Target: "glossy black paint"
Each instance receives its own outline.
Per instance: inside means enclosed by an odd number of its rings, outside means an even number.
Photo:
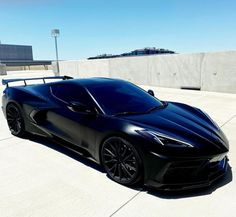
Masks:
[[[160,101],[150,94],[145,95],[144,91],[138,87],[134,86],[138,91],[146,97],[150,97],[149,101],[155,106],[155,99],[157,103],[157,108],[146,109],[147,103],[143,100],[143,107],[139,104],[139,109],[137,113],[133,110],[126,113],[108,114],[104,111],[103,107],[90,90],[95,86],[132,85],[128,82],[114,79],[100,78],[91,78],[89,79],[74,79],[43,84],[13,87],[7,87],[4,91],[2,99],[3,111],[6,115],[6,108],[11,103],[18,105],[24,118],[26,131],[31,133],[53,138],[59,138],[71,143],[74,149],[81,148],[98,163],[101,163],[100,154],[101,146],[105,140],[112,136],[118,136],[126,139],[133,145],[140,155],[143,163],[144,177],[144,184],[164,189],[181,189],[198,187],[210,185],[215,180],[224,175],[227,169],[227,159],[226,155],[229,149],[228,141],[221,129],[204,113],[199,109],[181,103]],[[191,147],[167,146],[142,134],[143,130],[157,133],[191,145]],[[68,92],[65,96],[61,96],[59,91],[63,89]],[[119,96],[114,95],[112,100],[116,100]],[[75,93],[78,93],[78,100],[77,97]],[[179,175],[183,173],[186,175]]]

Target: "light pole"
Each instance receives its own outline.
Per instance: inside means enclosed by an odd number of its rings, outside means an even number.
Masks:
[[[57,71],[58,72],[56,72],[58,76],[60,72],[59,68],[58,55],[57,37],[59,37],[60,33],[59,29],[53,29],[51,32],[52,37],[54,37],[55,41],[56,56]]]

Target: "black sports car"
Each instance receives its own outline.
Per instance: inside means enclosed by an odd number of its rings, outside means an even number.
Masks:
[[[21,79],[1,80],[6,87],[3,93],[2,102],[2,107],[11,132],[15,136],[22,136],[27,132],[65,141],[69,148],[76,151],[81,150],[104,167],[109,177],[116,182],[127,185],[133,185],[142,181],[145,185],[167,190],[186,189],[207,186],[225,174],[227,169],[228,162],[226,155],[229,149],[228,141],[224,134],[214,121],[205,113],[199,109],[182,103],[162,101],[154,97],[153,91],[146,91],[129,82],[116,79],[100,78],[75,79],[65,76],[31,79]],[[41,80],[41,84],[29,84],[31,80]],[[12,85],[19,80],[24,85],[16,86]]]

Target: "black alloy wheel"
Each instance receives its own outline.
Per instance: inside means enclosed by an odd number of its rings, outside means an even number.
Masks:
[[[118,137],[111,137],[105,141],[102,147],[101,152],[102,163],[106,171],[108,176],[113,180],[121,184],[127,185],[131,185],[137,183],[141,178],[142,173],[141,172],[141,158],[140,158],[138,153],[134,147],[127,141],[122,138]]]
[[[6,111],[7,121],[8,125],[10,130],[13,135],[21,137],[25,132],[24,125],[24,121],[19,108],[14,104],[9,104],[7,107]]]

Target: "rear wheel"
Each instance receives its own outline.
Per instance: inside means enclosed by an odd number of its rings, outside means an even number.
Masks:
[[[131,185],[136,183],[141,180],[142,175],[141,166],[142,164],[141,159],[137,151],[132,144],[125,140],[125,139],[118,137],[111,137],[104,142],[101,151],[101,157],[102,163],[106,171],[108,176],[113,180],[121,184],[127,185]]]
[[[8,105],[6,111],[7,122],[10,130],[13,135],[17,136],[22,137],[25,133],[24,119],[23,119],[22,115],[18,106],[12,103]]]

